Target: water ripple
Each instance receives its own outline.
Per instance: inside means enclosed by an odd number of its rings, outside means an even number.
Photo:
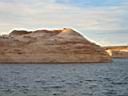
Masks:
[[[4,65],[0,64],[0,96],[128,96],[128,60],[118,59],[111,63],[109,64],[78,64],[80,65],[74,64],[69,64],[71,65],[66,64],[60,65],[62,64],[58,64],[48,65],[50,64],[44,65],[38,64],[34,65],[28,64],[21,64],[15,65],[17,64],[10,64],[12,65],[6,64]]]

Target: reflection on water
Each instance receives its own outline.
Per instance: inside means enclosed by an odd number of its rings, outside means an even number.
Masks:
[[[51,64],[44,65],[38,64],[36,65],[26,64],[15,65],[17,64],[10,65],[8,64],[4,65],[0,64],[0,96],[128,96],[128,59],[116,59],[118,60],[114,60],[114,62],[106,64],[68,64],[56,64],[50,65]]]

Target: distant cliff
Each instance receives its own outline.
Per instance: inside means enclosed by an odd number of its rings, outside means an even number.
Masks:
[[[52,63],[85,63],[90,62],[88,63],[101,62],[110,62],[111,60],[111,58],[104,49],[97,45],[93,43],[92,43],[86,39],[80,34],[77,32],[73,30],[68,28],[65,28],[61,30],[40,30],[28,32],[29,31],[20,30],[16,30],[12,31],[9,35],[3,36],[0,37],[0,63]]]
[[[114,58],[128,58],[128,46],[111,46],[107,47],[104,47],[107,52]]]

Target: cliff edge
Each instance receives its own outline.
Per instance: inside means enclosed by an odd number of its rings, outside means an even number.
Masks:
[[[61,30],[39,30],[31,32],[20,30],[15,30],[8,35],[6,36],[0,36],[0,63],[34,63],[32,64],[37,63],[43,64],[48,63],[89,63],[103,62],[107,62],[111,61],[111,58],[104,49],[97,45],[91,42],[86,39],[79,33],[73,30],[68,28],[65,28]]]

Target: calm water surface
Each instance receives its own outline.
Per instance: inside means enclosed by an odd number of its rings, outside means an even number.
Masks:
[[[58,64],[48,65],[50,64],[44,65],[38,64],[34,65],[28,64],[18,64],[20,65],[12,64],[11,65],[7,64],[4,65],[0,64],[0,96],[128,96],[128,59],[115,59],[112,63],[104,64],[78,64],[66,64],[60,65],[62,64]]]

